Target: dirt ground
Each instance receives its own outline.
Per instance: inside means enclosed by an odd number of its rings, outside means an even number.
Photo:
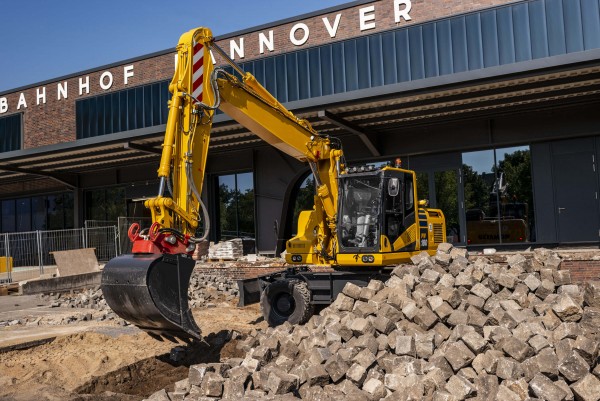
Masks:
[[[22,401],[37,400],[120,400],[127,401],[140,400],[163,388],[171,386],[175,382],[187,377],[189,365],[205,362],[217,362],[227,357],[241,356],[236,346],[237,340],[230,340],[232,329],[243,334],[255,328],[266,328],[266,324],[262,319],[257,305],[241,308],[230,305],[220,304],[216,307],[192,311],[206,342],[192,345],[178,344],[157,341],[139,330],[130,328],[98,326],[85,327],[83,332],[58,337],[51,342],[27,349],[4,352],[0,351],[0,400]],[[183,357],[182,361],[173,357],[173,347]],[[11,328],[0,329],[0,339],[5,332]],[[121,334],[125,331],[132,334]]]

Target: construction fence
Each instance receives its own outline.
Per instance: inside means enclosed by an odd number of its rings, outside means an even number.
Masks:
[[[0,234],[0,283],[26,280],[36,278],[47,273],[55,273],[56,267],[52,252],[88,248],[94,248],[98,262],[105,262],[119,255],[119,233],[117,225],[112,222],[113,225],[97,226],[86,224],[83,228],[45,231],[40,230],[28,232],[6,233]]]

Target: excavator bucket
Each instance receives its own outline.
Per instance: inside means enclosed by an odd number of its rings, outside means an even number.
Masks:
[[[170,340],[177,338],[187,342],[194,339],[201,340],[201,332],[194,320],[188,305],[188,290],[189,282],[195,263],[191,258],[181,255],[155,254],[128,254],[114,258],[107,263],[102,272],[101,286],[104,297],[110,307],[117,315],[147,332],[152,336],[159,339],[166,338]]]

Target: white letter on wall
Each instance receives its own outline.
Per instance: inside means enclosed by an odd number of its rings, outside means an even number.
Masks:
[[[8,106],[7,99],[6,97],[2,97],[1,99],[0,97],[0,114],[3,114],[7,112],[8,110]]]
[[[133,72],[134,67],[133,65],[129,65],[124,67],[124,83],[126,86],[129,82],[129,78],[134,76],[134,70]]]
[[[406,21],[412,20],[409,14],[411,10],[412,7],[411,0],[394,0],[394,6],[395,22],[399,24],[401,16]],[[403,4],[405,7],[404,9],[400,9],[400,8]]]
[[[85,93],[88,94],[89,94],[89,76],[86,76],[85,80],[85,84],[82,78],[79,78],[79,94],[80,96],[83,95],[83,89],[85,89]]]
[[[38,105],[40,104],[40,100],[44,105],[46,102],[46,88],[44,87],[42,87],[40,92],[40,88],[37,88],[36,91],[36,104]]]
[[[113,83],[113,76],[109,71],[105,71],[100,77],[100,81],[99,82],[100,86],[103,90],[107,90],[110,89]],[[108,78],[108,82],[106,84],[105,82],[105,78]]]
[[[240,38],[240,42],[239,46],[235,41],[236,40],[230,40],[230,56],[232,60],[236,60],[235,59],[236,52],[240,59],[244,59],[244,38]]]
[[[25,93],[21,93],[19,97],[18,105],[17,106],[17,110],[18,110],[22,107],[27,108],[27,105],[26,100],[24,94]]]
[[[269,37],[267,38],[263,32],[259,33],[259,38],[260,54],[264,54],[264,46],[266,45],[267,49],[271,52],[275,51],[274,50],[273,30],[269,30]]]
[[[58,82],[57,89],[57,100],[66,99],[67,99],[68,95],[68,91],[67,90],[68,86],[68,82],[66,81],[65,80],[64,85]]]
[[[370,6],[359,9],[360,23],[360,30],[362,31],[372,29],[376,27],[374,20],[376,19],[374,14],[366,14],[369,13],[374,13],[375,9],[375,6]]]
[[[323,17],[322,19],[325,26],[331,38],[333,38],[336,36],[339,25],[339,23],[341,18],[341,14],[337,14],[332,27],[331,24],[328,18],[327,17]]]
[[[303,23],[296,23],[292,28],[290,32],[290,40],[294,45],[299,46],[300,46],[307,42],[307,41],[309,37],[309,29],[307,25]],[[300,29],[303,30],[304,34],[300,40],[296,39],[296,31]]]

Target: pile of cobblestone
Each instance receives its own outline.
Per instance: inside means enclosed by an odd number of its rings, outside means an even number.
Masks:
[[[572,284],[569,271],[559,269],[561,260],[556,253],[544,249],[536,250],[530,260],[519,253],[509,257],[506,264],[497,264],[483,257],[470,262],[465,250],[442,244],[433,258],[423,253],[412,258],[414,265],[397,266],[387,282],[372,281],[363,289],[349,282],[334,303],[304,325],[293,326],[286,324],[251,335],[241,342],[246,358],[232,358],[224,362],[190,366],[189,378],[176,383],[173,392],[162,390],[148,399],[158,401],[233,399],[256,400],[268,399],[345,400],[422,400],[445,401],[469,399],[514,401],[525,400],[600,400],[600,367],[597,360],[600,338],[600,282],[591,282],[583,286]]]

